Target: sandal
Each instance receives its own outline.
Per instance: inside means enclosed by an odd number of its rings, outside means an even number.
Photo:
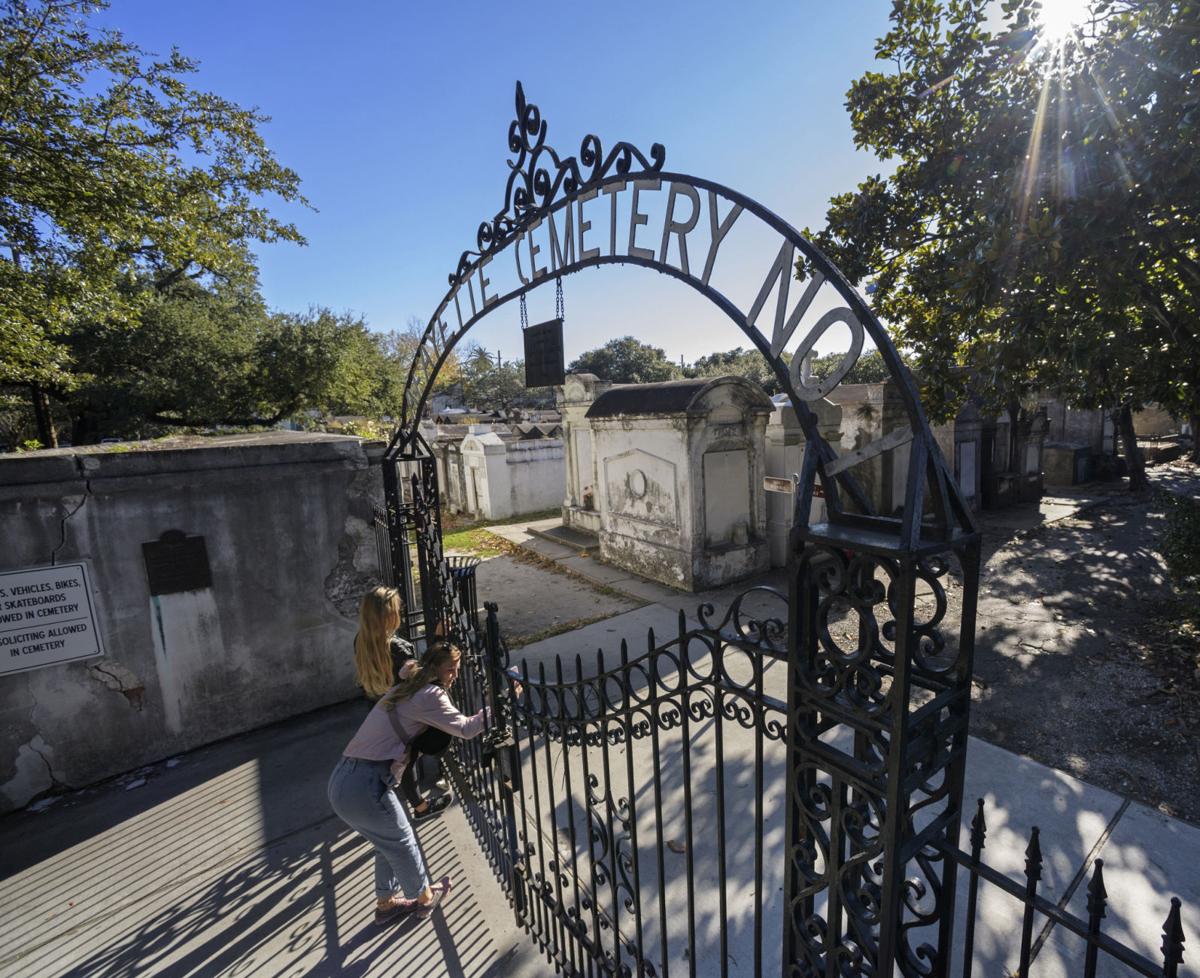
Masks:
[[[406,899],[402,898],[384,907],[376,906],[374,918],[374,923],[381,926],[390,924],[417,910],[420,903],[414,899]]]
[[[412,811],[412,817],[413,822],[420,822],[434,817],[440,814],[448,808],[453,803],[453,796],[448,794],[435,798],[427,799],[428,803],[425,811]]]
[[[437,908],[448,896],[452,887],[450,876],[445,876],[436,883],[431,885],[432,899],[427,903],[423,904],[416,900],[415,918],[420,921],[428,920]]]

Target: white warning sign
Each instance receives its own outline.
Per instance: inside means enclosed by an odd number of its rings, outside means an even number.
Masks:
[[[84,563],[70,563],[0,573],[0,674],[14,673],[44,666],[102,655],[102,647],[87,569]]]

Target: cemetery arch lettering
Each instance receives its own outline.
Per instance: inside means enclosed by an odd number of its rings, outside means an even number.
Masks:
[[[839,271],[789,224],[753,199],[713,181],[665,170],[665,150],[584,137],[578,156],[562,157],[546,142],[547,125],[518,82],[503,208],[478,228],[475,249],[464,252],[416,350],[384,468],[393,571],[407,598],[411,631],[431,635],[440,624],[468,653],[460,693],[465,709],[490,702],[498,719],[481,744],[463,743],[451,767],[469,818],[522,923],[562,973],[656,974],[697,970],[696,871],[692,857],[693,785],[682,784],[686,860],[687,948],[677,961],[667,923],[661,766],[680,748],[689,771],[689,724],[709,722],[749,732],[760,790],[766,753],[779,750],[783,769],[782,814],[755,802],[754,888],[761,891],[771,866],[783,867],[779,906],[754,905],[754,967],[792,975],[949,975],[956,878],[945,852],[958,845],[979,567],[979,532],[922,411],[915,385],[884,328]],[[495,605],[480,625],[462,574],[442,553],[436,464],[418,428],[435,380],[457,344],[480,320],[536,288],[590,267],[610,264],[649,267],[703,294],[739,327],[772,369],[805,431],[805,457],[796,481],[786,594],[755,587],[719,616],[703,605],[692,622],[680,615],[678,635],[633,657],[623,641],[619,663],[557,663],[551,674],[522,672],[523,696],[515,697]],[[843,380],[869,341],[879,350],[906,411],[907,424],[851,452],[823,439],[810,405]],[[739,303],[715,285],[725,244],[750,220],[772,234],[753,299]],[[854,475],[855,466],[886,451],[908,472],[900,514],[877,514]],[[837,369],[824,381],[804,376],[799,365],[834,327],[848,331],[849,347]],[[655,810],[636,810],[635,747],[653,764]],[[717,773],[721,913],[729,884],[722,774]],[[553,742],[569,785],[574,762],[580,794],[554,804]],[[627,780],[610,770],[610,746],[624,744]],[[569,857],[551,842],[569,819],[573,844]],[[779,614],[749,613],[759,599],[778,601]],[[787,672],[779,691],[768,690],[773,662]],[[659,738],[683,728],[682,748],[664,747]],[[728,665],[734,653],[748,661],[749,679]],[[962,591],[952,615],[946,581]],[[823,519],[813,520],[817,496],[823,497]],[[661,218],[646,202],[661,194]],[[767,832],[777,816],[783,833]]]

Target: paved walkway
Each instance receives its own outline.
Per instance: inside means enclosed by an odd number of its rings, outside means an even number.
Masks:
[[[984,537],[982,577],[977,609],[972,732],[997,745],[1200,825],[1200,718],[1195,682],[1186,675],[1185,661],[1163,645],[1176,596],[1155,545],[1164,522],[1162,502],[1152,495],[1131,494],[1117,481],[1056,490],[1036,504],[980,514]],[[543,637],[523,623],[547,614],[541,595],[554,583],[553,569],[570,570],[576,577],[610,590],[575,594],[570,616],[578,626],[617,613],[600,606],[616,592],[644,605],[660,637],[673,620],[662,609],[694,616],[705,601],[722,611],[749,582],[787,589],[782,570],[723,589],[693,595],[667,588],[542,537],[557,521],[552,519],[491,529],[543,559],[540,566],[506,557],[484,563],[480,570],[480,598],[499,602],[501,630],[520,646]],[[1200,470],[1183,462],[1151,468],[1154,486],[1178,493],[1200,494]],[[952,574],[946,580],[948,621],[957,621],[963,594]],[[645,626],[624,633],[634,653],[644,648]],[[594,626],[589,634],[604,638],[610,629]],[[506,560],[505,575],[491,572]],[[584,652],[592,654],[595,646],[580,643]]]
[[[366,709],[357,701],[298,718],[158,764],[112,784],[67,796],[42,812],[28,811],[0,819],[2,932],[0,972],[8,978],[254,975],[486,978],[542,976],[547,968],[521,933],[458,808],[420,827],[419,835],[432,871],[452,876],[456,886],[447,905],[428,922],[383,929],[373,925],[372,861],[368,847],[330,812],[324,793],[328,774]]]

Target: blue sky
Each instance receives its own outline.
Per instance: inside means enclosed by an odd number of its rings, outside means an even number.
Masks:
[[[657,140],[667,147],[667,168],[717,180],[753,196],[798,227],[821,225],[827,200],[883,166],[854,147],[843,99],[851,81],[873,65],[874,40],[887,29],[888,0],[847,0],[843,2],[550,5],[351,3],[206,0],[204,4],[117,0],[103,19],[152,51],[176,46],[202,63],[194,83],[271,115],[264,136],[281,161],[297,170],[315,211],[280,206],[277,212],[299,224],[309,246],[271,245],[259,249],[263,294],[274,308],[299,311],[315,304],[361,313],[375,329],[397,328],[433,313],[461,251],[473,246],[476,226],[500,208],[507,171],[506,135],[518,77],[549,123],[549,143],[574,155],[584,134],[595,131],[606,145],[625,138],[646,149]],[[627,333],[664,347],[674,360],[747,344],[740,332],[698,296],[647,270],[622,267],[583,272],[565,281],[567,356]],[[516,310],[505,306],[476,328],[469,337],[508,358],[520,355]],[[553,289],[542,288],[528,300],[533,321],[553,315]]]

